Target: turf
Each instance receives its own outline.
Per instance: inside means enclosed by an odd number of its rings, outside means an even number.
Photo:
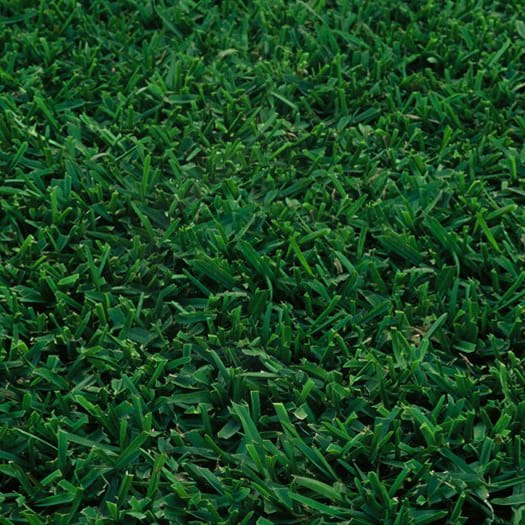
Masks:
[[[0,0],[0,524],[246,524],[525,524],[525,332],[525,3],[521,0],[339,0],[224,0]]]

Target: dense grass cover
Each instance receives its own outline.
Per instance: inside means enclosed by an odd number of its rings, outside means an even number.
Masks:
[[[525,333],[525,26],[522,0],[339,0],[226,0],[0,0],[0,524],[329,524],[525,523]]]

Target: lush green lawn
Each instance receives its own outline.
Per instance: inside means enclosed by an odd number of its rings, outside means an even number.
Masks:
[[[0,524],[357,524],[525,524],[525,165],[525,2],[521,0],[224,0],[0,0]]]

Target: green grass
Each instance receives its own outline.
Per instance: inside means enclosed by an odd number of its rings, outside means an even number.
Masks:
[[[0,525],[211,524],[523,524],[525,517],[525,27],[523,0],[242,0],[0,0]]]

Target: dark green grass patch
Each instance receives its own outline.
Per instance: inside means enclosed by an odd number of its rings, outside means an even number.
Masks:
[[[55,0],[48,2],[0,0],[0,524],[329,524],[519,524],[525,522],[525,371],[525,26],[523,1],[368,1]]]

